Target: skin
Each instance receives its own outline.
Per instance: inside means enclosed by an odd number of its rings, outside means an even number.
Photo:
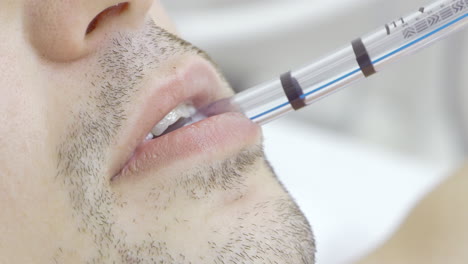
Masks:
[[[201,51],[171,33],[176,32],[160,3],[147,0],[130,1],[122,12],[103,17],[90,32],[88,26],[99,13],[120,2],[109,0],[96,1],[92,0],[2,0],[0,4],[0,26],[3,36],[0,45],[0,136],[0,250],[0,263],[314,263],[315,246],[309,224],[296,204],[278,180],[264,157],[260,135],[255,141],[241,143],[238,150],[207,159],[197,158],[171,162],[161,169],[147,172],[143,180],[112,182],[110,169],[119,139],[127,134],[136,115],[141,114],[140,108],[148,83],[162,82],[169,76],[177,75],[179,68],[195,60],[210,64],[208,57]],[[223,95],[233,93],[218,73]]]
[[[466,250],[468,243],[468,206],[466,202],[468,198],[467,185],[468,187],[468,163],[467,165],[428,194],[412,211],[396,232],[382,245],[355,264],[371,264],[375,263],[384,264],[391,264],[395,263],[404,264],[408,264],[467,263],[468,257],[468,253]]]

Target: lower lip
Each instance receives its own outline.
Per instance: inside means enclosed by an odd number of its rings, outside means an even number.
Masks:
[[[261,130],[259,126],[239,113],[227,113],[210,117],[201,121],[179,129],[153,140],[145,142],[136,149],[134,154],[124,167],[120,173],[113,178],[113,180],[118,180],[130,177],[134,178],[151,171],[155,171],[169,167],[175,163],[181,161],[188,165],[188,160],[198,163],[206,161],[220,160],[233,155],[245,148],[258,142],[261,136]]]

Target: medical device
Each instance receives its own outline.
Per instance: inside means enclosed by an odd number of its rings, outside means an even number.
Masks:
[[[390,22],[373,33],[366,35],[351,42],[351,44],[299,70],[287,72],[276,79],[243,91],[231,97],[213,103],[201,109],[197,113],[187,120],[187,124],[193,123],[210,116],[226,112],[238,111],[243,113],[254,122],[262,125],[278,118],[291,111],[300,109],[360,80],[370,76],[380,71],[387,65],[419,50],[459,30],[468,25],[468,0],[439,0],[427,6],[421,7],[418,11]]]

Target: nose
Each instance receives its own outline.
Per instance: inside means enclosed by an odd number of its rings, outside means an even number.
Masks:
[[[111,31],[128,29],[134,30],[142,26],[153,1],[154,0],[43,0],[39,1],[35,0],[26,0],[25,5],[24,23],[26,35],[31,45],[40,56],[49,60],[62,62],[75,60],[85,56],[98,48],[99,44]]]

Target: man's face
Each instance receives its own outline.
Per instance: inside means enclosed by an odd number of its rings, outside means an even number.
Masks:
[[[122,2],[111,0],[1,0],[0,5],[0,123],[0,263],[313,263],[314,245],[309,225],[297,206],[275,177],[263,155],[260,128],[239,114],[222,114],[152,139],[146,136],[166,115],[181,104],[190,104],[196,108],[233,93],[204,53],[172,34],[172,27],[159,3],[148,0]]]

